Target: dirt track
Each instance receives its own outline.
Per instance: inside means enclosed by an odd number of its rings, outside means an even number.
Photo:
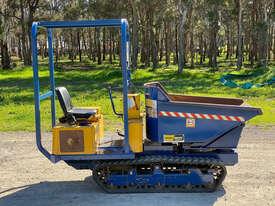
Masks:
[[[115,206],[138,205],[155,205],[159,206],[164,205],[186,205],[190,206],[197,205],[260,205],[275,205],[275,127],[265,129],[257,127],[248,127],[244,132],[238,148],[239,156],[239,164],[233,167],[228,167],[228,174],[222,188],[214,193],[196,194],[192,193],[166,194],[105,194],[94,184],[90,176],[90,171],[76,171],[63,163],[59,163],[55,165],[51,163],[38,152],[35,146],[33,133],[20,132],[14,133],[0,133],[0,206],[19,205],[56,205],[60,206],[77,205]],[[48,134],[45,138],[50,138]]]

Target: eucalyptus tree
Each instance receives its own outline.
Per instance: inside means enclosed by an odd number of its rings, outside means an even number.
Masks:
[[[180,0],[177,2],[177,6],[179,17],[179,28],[178,30],[179,34],[178,43],[179,47],[178,56],[178,73],[182,73],[185,65],[185,43],[184,38],[185,28],[187,13],[190,9],[191,8],[194,1],[188,0]]]
[[[11,12],[8,1],[2,0],[0,0],[1,7],[0,10],[0,47],[1,61],[1,65],[3,69],[10,69],[11,67],[11,61],[8,46],[8,38],[10,31],[11,20],[10,13]]]
[[[243,38],[242,34],[243,22],[243,0],[235,0],[236,5],[238,13],[237,23],[238,27],[237,42],[237,69],[240,70],[242,66],[243,58]]]
[[[205,2],[208,14],[207,13],[208,18],[209,30],[209,47],[208,54],[209,62],[209,66],[216,68],[217,66],[218,45],[217,42],[220,26],[219,22],[220,18],[220,10],[224,2],[224,0],[205,0]]]

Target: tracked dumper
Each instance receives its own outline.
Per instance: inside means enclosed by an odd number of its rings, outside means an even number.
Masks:
[[[128,24],[125,19],[108,19],[110,20],[39,22],[34,22],[32,28],[33,69],[34,74],[36,141],[38,149],[53,163],[63,161],[76,169],[87,169],[92,170],[93,179],[103,190],[113,193],[146,192],[211,192],[216,190],[222,183],[226,175],[226,166],[232,166],[238,162],[237,145],[246,121],[262,113],[260,109],[247,106],[241,99],[206,97],[191,96],[168,93],[159,82],[146,83],[144,87],[146,112],[142,111],[140,100],[141,94],[129,92],[130,82],[129,57],[129,43]],[[68,90],[62,86],[56,87],[54,79],[54,62],[52,40],[52,30],[56,28],[73,28],[75,27],[118,27],[121,31],[121,52],[123,108],[123,112],[119,113],[116,109],[113,99],[111,87],[109,90],[109,95],[114,114],[123,118],[124,131],[118,133],[119,139],[111,138],[107,144],[104,132],[104,116],[99,106],[84,107],[77,107],[73,105]],[[46,28],[48,37],[49,53],[50,91],[40,95],[37,38],[37,34],[40,27]],[[51,98],[52,132],[52,152],[45,149],[41,141],[41,128],[40,101]],[[55,95],[57,97],[63,112],[63,116],[56,120]]]
[[[168,94],[159,82],[145,84],[146,106],[146,135],[147,139],[144,143],[144,152],[136,155],[135,159],[131,160],[118,160],[102,162],[98,163],[94,170],[94,180],[105,190],[109,192],[209,192],[215,191],[219,187],[226,175],[226,165],[233,165],[237,163],[238,159],[237,154],[234,150],[237,146],[245,122],[256,115],[261,114],[261,110],[246,106],[241,99],[235,99],[191,96]]]

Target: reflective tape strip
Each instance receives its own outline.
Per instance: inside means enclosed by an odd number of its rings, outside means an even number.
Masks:
[[[222,121],[232,121],[245,122],[245,118],[241,116],[230,116],[224,115],[212,114],[208,114],[192,113],[178,112],[160,111],[159,114],[160,118],[161,116],[168,117],[179,117],[186,118],[203,119],[219,120]]]
[[[169,115],[165,112],[160,113],[164,116],[168,116]]]

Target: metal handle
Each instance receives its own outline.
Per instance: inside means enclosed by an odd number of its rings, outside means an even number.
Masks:
[[[110,85],[108,88],[108,89],[110,101],[111,101],[112,109],[115,115],[120,116],[118,117],[123,117],[123,114],[122,113],[118,113],[115,108],[115,107],[112,94],[112,89]]]

